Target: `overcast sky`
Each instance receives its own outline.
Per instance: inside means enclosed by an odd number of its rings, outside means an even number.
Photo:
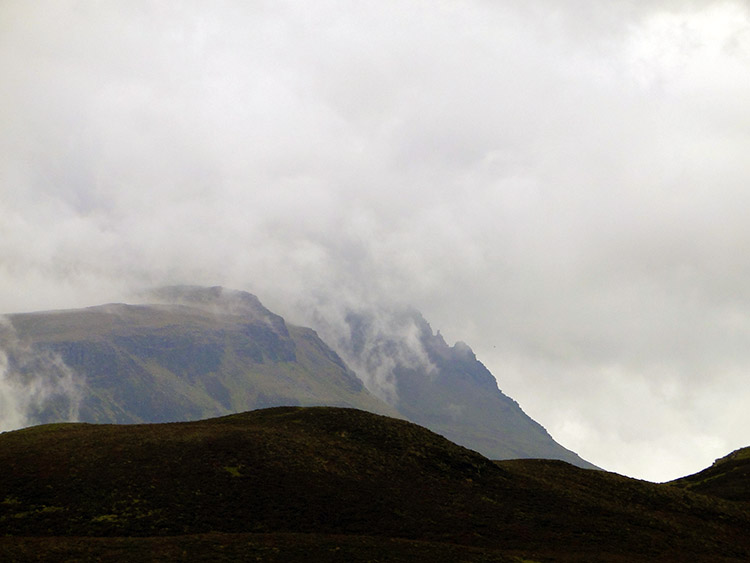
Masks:
[[[224,285],[253,292],[269,307],[294,321],[298,304],[318,299],[373,303],[389,299],[414,305],[448,341],[465,340],[499,380],[499,386],[564,445],[603,468],[654,481],[696,472],[735,448],[750,444],[750,7],[746,1],[613,0],[405,1],[49,1],[1,0],[0,22],[0,313],[68,307],[122,299],[131,288],[175,282]]]

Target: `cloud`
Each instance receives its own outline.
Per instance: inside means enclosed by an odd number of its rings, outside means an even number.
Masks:
[[[78,416],[78,410],[82,395],[83,379],[67,366],[59,355],[50,351],[34,350],[19,340],[10,321],[0,317],[0,431],[12,430],[48,421],[50,413],[54,413],[51,418],[55,420],[76,421]]]
[[[468,342],[499,380],[500,386],[565,444],[600,466],[657,479],[697,470],[731,448],[748,444],[744,402],[750,312],[747,214],[750,24],[746,3],[737,1],[577,2],[364,2],[343,8],[339,3],[187,2],[175,5],[145,1],[81,3],[72,0],[47,4],[4,2],[0,8],[0,301],[4,312],[84,305],[122,299],[128,289],[168,283],[222,284],[255,292],[271,309],[300,320],[313,302],[412,304],[447,337]],[[657,472],[652,461],[655,450],[666,460]]]
[[[392,309],[384,304],[367,304],[359,302],[309,300],[303,315],[305,324],[315,326],[322,339],[337,351],[347,364],[362,380],[368,390],[389,404],[398,407],[399,401],[398,383],[396,369],[418,370],[429,377],[433,376],[437,369],[424,346],[425,330],[431,335],[431,330],[424,320],[416,311],[408,309]]]

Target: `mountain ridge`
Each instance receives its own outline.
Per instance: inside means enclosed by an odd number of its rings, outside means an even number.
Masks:
[[[267,406],[325,403],[364,408],[376,412],[396,414],[391,408],[370,395],[356,376],[310,329],[286,324],[281,317],[268,311],[255,299],[247,301],[257,307],[252,314],[226,312],[216,307],[161,303],[145,305],[113,304],[59,311],[8,315],[17,338],[25,343],[22,352],[28,354],[40,352],[56,355],[69,367],[86,378],[78,416],[82,421],[127,423],[190,420]],[[10,350],[11,365],[18,364]]]
[[[543,427],[524,413],[517,402],[500,392],[494,377],[464,342],[449,346],[416,310],[390,312],[377,319],[352,312],[345,318],[349,338],[331,338],[324,332],[290,324],[267,308],[251,293],[218,287],[170,286],[144,293],[141,304],[112,303],[80,309],[7,315],[25,354],[34,352],[48,355],[86,378],[79,388],[78,418],[83,421],[129,423],[193,420],[259,408],[286,405],[318,405],[347,406],[408,419],[432,429],[458,443],[493,458],[533,457],[562,459],[586,468],[597,468],[555,442]],[[66,404],[62,399],[32,412],[31,423],[58,421]],[[9,356],[21,378],[30,376],[10,350]],[[375,383],[378,376],[393,387],[391,396]]]
[[[560,459],[584,468],[599,469],[556,442],[542,425],[527,415],[516,401],[506,395],[499,389],[497,380],[468,345],[460,341],[449,347],[440,333],[434,333],[430,325],[417,310],[408,309],[388,313],[385,320],[370,312],[359,313],[351,312],[345,318],[350,331],[334,344],[344,359],[356,370],[373,370],[373,366],[391,361],[392,392],[380,396],[408,419],[439,432],[455,442],[474,449],[491,458],[498,459],[527,458],[547,458]],[[405,335],[411,343],[407,351],[394,335]],[[387,324],[390,334],[379,327]]]

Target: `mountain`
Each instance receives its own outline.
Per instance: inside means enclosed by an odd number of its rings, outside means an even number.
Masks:
[[[716,460],[712,466],[698,473],[672,481],[671,485],[690,491],[709,495],[729,500],[750,502],[750,447],[737,450],[722,458]]]
[[[374,374],[364,380],[368,388],[408,419],[433,430],[460,444],[473,449],[492,459],[539,458],[563,460],[583,468],[599,469],[555,441],[543,427],[523,412],[518,403],[501,392],[493,375],[477,358],[471,348],[461,341],[449,347],[439,332],[435,334],[420,313],[413,309],[383,312],[349,313],[346,317],[347,330],[329,339],[341,355],[360,374]],[[388,366],[384,374],[381,366]]]
[[[160,290],[151,296],[151,305],[111,304],[83,309],[12,315],[8,316],[16,343],[5,347],[10,366],[22,380],[37,379],[28,386],[41,385],[40,372],[52,380],[63,366],[79,376],[75,395],[78,421],[128,423],[192,420],[269,406],[290,405],[326,405],[355,407],[379,413],[396,414],[394,410],[368,392],[358,378],[312,329],[287,325],[282,318],[266,309],[254,295],[221,289],[177,287]],[[61,411],[70,407],[59,400],[45,403],[31,413],[30,423],[64,420]]]
[[[46,560],[111,561],[155,560],[360,561],[512,562],[525,561],[746,561],[750,556],[750,514],[746,503],[728,501],[667,485],[658,485],[599,471],[587,471],[556,460],[522,460],[493,462],[413,423],[353,409],[282,407],[184,423],[127,425],[53,424],[0,433],[0,559],[18,561]]]
[[[499,391],[495,379],[465,343],[449,346],[416,311],[348,314],[336,333],[323,323],[325,340],[333,345],[333,350],[311,329],[292,325],[263,306],[258,298],[248,293],[215,287],[176,286],[159,289],[144,296],[144,305],[110,304],[83,309],[8,315],[10,327],[0,341],[12,371],[30,389],[45,389],[52,381],[56,385],[27,407],[25,425],[74,419],[98,423],[124,423],[186,421],[266,407],[292,405],[323,405],[352,407],[411,420],[494,459],[525,458],[561,459],[585,468],[596,468],[554,441],[544,428],[525,414],[517,403]]]

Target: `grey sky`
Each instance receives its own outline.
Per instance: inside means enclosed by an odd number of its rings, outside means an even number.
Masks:
[[[0,9],[0,312],[80,306],[121,299],[133,288],[172,282],[222,284],[254,292],[270,308],[295,320],[309,301],[376,302],[385,299],[414,304],[449,341],[466,340],[498,379],[500,387],[565,445],[600,467],[659,481],[696,471],[734,448],[750,444],[750,386],[745,375],[750,367],[750,15],[746,1],[402,2],[109,2],[5,0]]]

